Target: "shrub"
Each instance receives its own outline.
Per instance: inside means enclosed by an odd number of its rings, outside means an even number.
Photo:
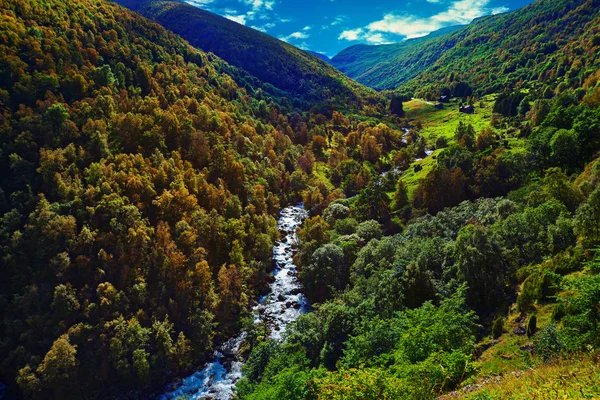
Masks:
[[[494,339],[498,338],[503,334],[504,330],[505,318],[501,316],[498,316],[494,321],[492,325],[492,335]]]
[[[448,142],[446,137],[442,136],[439,136],[436,140],[435,144],[435,148],[438,149],[446,148],[448,146]]]
[[[565,344],[563,336],[554,323],[551,323],[540,332],[534,340],[536,348],[535,352],[540,355],[545,364],[553,359],[565,348]]]
[[[537,318],[535,314],[531,316],[528,322],[527,329],[527,335],[528,337],[532,337],[536,332],[537,328]]]
[[[358,222],[353,218],[347,218],[339,220],[336,221],[334,226],[336,231],[339,233],[343,235],[349,235],[355,233],[358,225]]]
[[[362,223],[358,226],[356,231],[359,237],[366,242],[368,242],[373,239],[378,239],[382,237],[383,233],[381,226],[377,221],[373,220],[369,220]]]
[[[323,215],[326,221],[331,224],[338,220],[343,219],[348,217],[350,213],[350,209],[346,206],[342,204],[338,203],[333,203],[324,211]]]

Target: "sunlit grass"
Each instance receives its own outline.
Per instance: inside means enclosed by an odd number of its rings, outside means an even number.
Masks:
[[[506,374],[500,378],[491,380],[483,385],[472,393],[465,393],[455,392],[459,395],[445,398],[455,398],[476,400],[533,399],[600,399],[600,367],[597,360],[587,355],[579,355],[568,359],[559,360],[549,364],[542,364],[535,368],[529,368],[523,371]]]

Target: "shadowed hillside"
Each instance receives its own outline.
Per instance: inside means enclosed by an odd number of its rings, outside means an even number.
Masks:
[[[117,2],[154,20],[187,40],[194,46],[217,55],[236,67],[242,68],[263,81],[291,94],[296,104],[321,102],[345,107],[358,105],[365,97],[371,96],[368,89],[361,87],[331,66],[317,57],[259,31],[250,28],[177,0],[117,0]]]

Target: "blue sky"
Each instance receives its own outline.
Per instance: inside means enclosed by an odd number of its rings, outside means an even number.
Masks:
[[[468,23],[477,17],[517,9],[533,1],[531,0],[414,0],[402,1],[380,0],[195,0],[185,0],[191,4],[226,17],[237,22],[260,30],[301,48],[316,51],[332,57],[345,48],[358,43],[374,44],[395,43],[410,38],[418,37],[444,27]]]

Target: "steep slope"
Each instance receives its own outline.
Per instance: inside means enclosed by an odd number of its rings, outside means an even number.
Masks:
[[[324,54],[312,51],[309,50],[308,53],[313,55],[324,61],[328,63],[331,63],[331,59],[327,56]]]
[[[401,43],[384,45],[357,45],[347,48],[331,59],[332,65],[360,83],[379,90],[394,89],[432,65],[441,57],[443,53],[454,46],[460,39],[461,35],[453,36],[447,34],[460,30],[464,26],[454,26],[439,30],[421,38],[411,39]]]
[[[318,137],[318,157],[327,163],[328,142],[319,134],[335,124],[350,126],[349,116],[293,112],[285,100],[266,92],[255,78],[212,55],[199,51],[174,34],[138,14],[105,0],[4,0],[0,9],[0,269],[0,379],[15,398],[132,398],[130,390],[143,389],[165,383],[211,355],[214,344],[239,331],[252,302],[267,285],[273,243],[278,237],[275,217],[281,205],[305,199],[324,204],[334,188],[322,184],[310,171],[315,160],[308,139]]]
[[[268,35],[235,22],[177,0],[116,0],[121,4],[154,20],[187,40],[194,46],[217,55],[236,67],[242,68],[263,81],[289,93],[293,98],[296,105],[319,102],[334,104],[340,107],[353,106],[360,102],[362,96],[372,96],[368,89],[362,87],[346,77],[330,65],[316,57]]]
[[[463,31],[452,34],[448,37],[460,39],[456,46],[445,52],[436,63],[408,84],[407,88],[418,95],[435,97],[442,90],[451,90],[457,83],[466,82],[478,93],[483,94],[521,87],[523,83],[527,86],[536,85],[538,80],[560,92],[569,87],[578,87],[593,72],[599,68],[598,47],[600,43],[599,28],[600,4],[598,0],[539,0],[523,8],[509,13],[486,17],[475,21]]]
[[[466,82],[479,94],[498,92],[506,88],[514,88],[522,82],[534,82],[538,80],[565,87],[575,87],[592,70],[598,68],[599,22],[600,3],[596,0],[538,0],[523,8],[508,13],[478,18],[469,25],[454,32],[439,32],[433,37],[426,37],[394,45],[372,46],[363,45],[350,47],[332,59],[332,64],[359,82],[377,89],[395,89],[402,85],[403,90],[419,96],[434,98],[441,93],[452,94],[457,84]]]

